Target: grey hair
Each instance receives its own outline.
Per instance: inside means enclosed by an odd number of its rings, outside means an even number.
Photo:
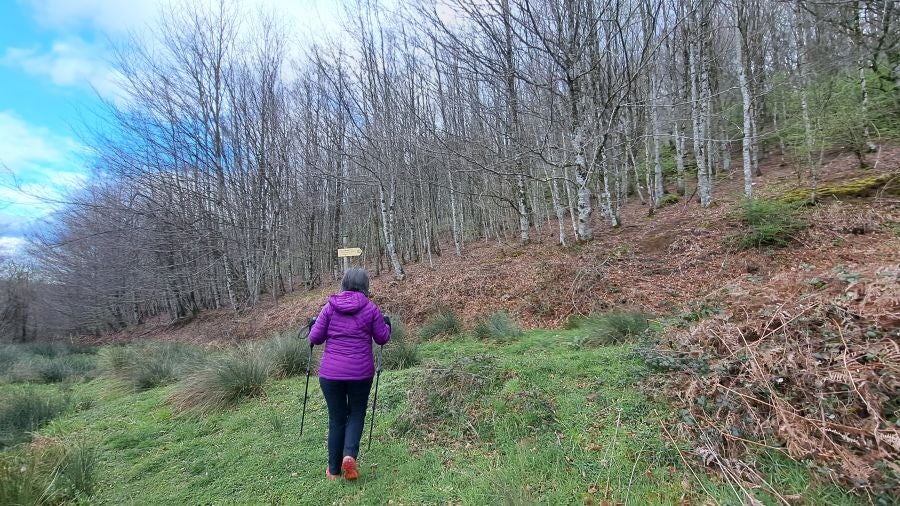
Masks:
[[[342,280],[341,287],[342,291],[354,291],[362,293],[368,297],[369,293],[369,278],[367,272],[361,268],[351,268],[345,272]]]

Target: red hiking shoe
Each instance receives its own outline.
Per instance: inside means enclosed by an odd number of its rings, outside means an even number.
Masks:
[[[330,469],[326,466],[325,474],[327,479],[330,480],[335,480],[337,479],[339,475],[334,475],[330,473]]]
[[[358,479],[359,475],[356,465],[356,461],[353,457],[349,456],[344,456],[342,463],[342,474],[346,480],[351,481]]]

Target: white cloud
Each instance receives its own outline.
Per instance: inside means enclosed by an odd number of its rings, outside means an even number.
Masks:
[[[27,0],[35,18],[43,26],[64,32],[86,27],[100,31],[113,38],[127,34],[144,32],[151,28],[168,9],[182,10],[198,5],[217,6],[218,0],[42,0]],[[344,0],[244,0],[231,2],[246,14],[251,14],[260,9],[277,14],[279,19],[300,29],[318,32],[335,28],[341,13],[348,2]]]
[[[11,257],[16,257],[21,253],[26,241],[23,237],[4,236],[0,236],[0,258]]]
[[[29,124],[11,112],[0,111],[0,188],[0,206],[7,215],[18,216],[27,221],[45,216],[55,209],[67,191],[83,186],[87,176],[83,168],[83,159],[87,149],[72,138],[55,134],[45,128]]]
[[[121,104],[122,98],[119,82],[119,74],[111,68],[104,58],[102,49],[97,46],[89,44],[79,37],[71,37],[55,41],[48,51],[42,51],[39,47],[27,48],[8,48],[0,61],[3,64],[20,68],[31,76],[48,77],[55,85],[64,86],[92,87],[105,98]]]
[[[35,19],[44,27],[65,31],[84,27],[95,28],[108,33],[119,34],[138,29],[153,20],[163,5],[167,5],[169,1],[150,0],[28,0]]]

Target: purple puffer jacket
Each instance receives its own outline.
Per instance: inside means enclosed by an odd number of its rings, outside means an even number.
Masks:
[[[389,341],[391,329],[383,322],[383,315],[376,305],[360,292],[346,291],[331,295],[319,314],[309,334],[310,344],[325,344],[318,376],[330,380],[362,380],[372,378],[375,373],[371,344],[372,338],[378,345],[383,345]]]

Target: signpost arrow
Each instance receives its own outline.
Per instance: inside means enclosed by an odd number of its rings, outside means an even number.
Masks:
[[[360,256],[362,253],[362,248],[342,248],[337,250],[337,255],[339,258]]]

